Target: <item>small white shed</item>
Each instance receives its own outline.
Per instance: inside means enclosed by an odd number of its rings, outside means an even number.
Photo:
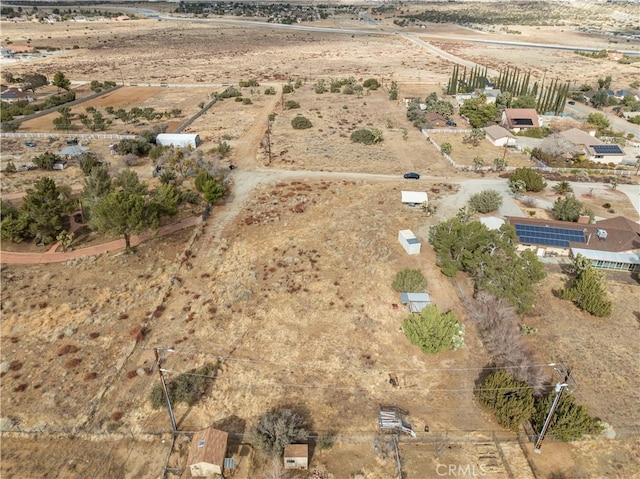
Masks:
[[[508,130],[498,125],[491,125],[484,128],[486,134],[486,138],[495,146],[503,147],[506,146],[514,146],[517,142],[517,137]]]
[[[414,191],[401,191],[401,200],[403,204],[408,204],[412,206],[416,205],[420,205],[424,203],[428,203],[428,196],[426,192]]]
[[[398,240],[405,250],[407,254],[413,255],[420,254],[421,244],[417,237],[413,234],[411,230],[400,230],[398,236]]]
[[[158,134],[156,138],[156,144],[162,146],[170,146],[182,148],[185,148],[189,146],[196,148],[201,142],[200,138],[198,134]]]
[[[308,470],[308,444],[290,444],[285,447],[284,452],[284,469],[299,469]]]

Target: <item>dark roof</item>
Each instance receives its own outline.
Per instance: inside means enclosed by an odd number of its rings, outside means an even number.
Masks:
[[[228,433],[217,429],[209,428],[195,433],[192,440],[187,464],[190,465],[202,462],[217,465],[222,467],[226,453],[227,445]]]
[[[628,251],[640,249],[640,225],[625,217],[620,216],[600,221],[593,224],[580,224],[571,222],[543,219],[537,219],[521,217],[505,217],[511,225],[523,225],[542,226],[552,228],[558,228],[566,230],[583,230],[586,243],[575,241],[568,241],[568,247],[614,252]],[[603,230],[607,232],[606,239],[599,239],[598,230]],[[552,245],[530,241],[522,241],[528,244],[536,244],[548,246]],[[565,246],[559,244],[555,246]]]
[[[604,145],[598,144],[596,145],[589,145],[590,149],[591,147],[597,155],[624,155],[624,151],[620,147],[619,145],[607,144]]]

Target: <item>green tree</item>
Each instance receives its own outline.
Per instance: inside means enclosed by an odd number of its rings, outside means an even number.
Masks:
[[[511,104],[511,108],[518,108],[535,109],[537,105],[537,100],[535,95],[522,95],[514,99]]]
[[[514,247],[501,247],[494,243],[490,243],[488,248],[479,255],[471,272],[474,277],[476,290],[484,290],[499,298],[504,298],[515,307],[518,314],[528,313],[533,306],[536,297],[534,288],[546,275],[543,264],[539,261],[535,253],[529,250],[525,250],[519,254],[515,252]]]
[[[593,94],[590,100],[591,103],[594,108],[600,108],[607,105],[609,101],[609,95],[605,89],[600,89],[595,93]]]
[[[358,129],[351,133],[350,140],[355,143],[361,143],[366,145],[370,145],[382,141],[382,133],[378,130]]]
[[[100,199],[93,208],[89,222],[91,227],[101,233],[124,236],[126,250],[131,252],[131,236],[147,229],[157,227],[157,216],[149,214],[149,206],[141,195],[133,193],[120,189],[109,193]]]
[[[61,71],[59,71],[55,73],[52,81],[52,85],[56,86],[58,89],[69,90],[71,82],[65,76]]]
[[[508,164],[507,160],[503,157],[496,157],[493,162],[496,171],[503,171],[508,165]]]
[[[52,170],[55,163],[61,159],[59,155],[49,152],[45,152],[45,153],[37,156],[33,158],[33,161],[39,168],[47,170]]]
[[[212,175],[205,169],[200,169],[197,173],[194,180],[194,185],[197,191],[201,193],[204,191],[204,187],[207,182],[214,179]]]
[[[530,168],[518,168],[509,176],[509,183],[512,184],[519,180],[524,182],[526,191],[530,192],[541,192],[547,185],[543,176],[538,172]]]
[[[81,197],[92,205],[96,204],[98,201],[112,190],[112,181],[106,166],[100,165],[95,165],[84,181],[84,186]]]
[[[499,424],[504,427],[513,431],[517,431],[522,423],[530,419],[535,411],[534,398],[532,388],[525,382],[516,380],[513,376],[502,370],[498,370],[489,374],[482,384],[476,387],[474,393],[482,405],[493,412]]]
[[[202,193],[205,200],[210,205],[215,205],[219,199],[223,197],[226,191],[226,189],[223,184],[222,184],[212,177],[211,179],[207,180],[203,185]]]
[[[610,126],[610,122],[604,114],[600,113],[590,113],[587,118],[587,123],[591,124],[597,128],[597,134],[600,135],[607,130]]]
[[[565,181],[562,181],[553,186],[553,189],[557,194],[562,196],[571,193],[573,193],[573,189],[569,182]]]
[[[370,79],[365,80],[362,87],[372,90],[377,90],[380,86],[380,84],[377,79],[373,78],[368,78]]]
[[[592,315],[598,317],[607,317],[611,315],[612,311],[612,302],[607,299],[605,274],[592,266],[584,267],[584,262],[580,265],[582,255],[578,254],[574,261],[574,270],[576,274],[571,284],[567,289],[561,290],[562,297],[571,301],[581,309],[587,311]]]
[[[268,412],[261,417],[256,425],[253,429],[254,442],[258,448],[269,456],[280,457],[288,444],[306,441],[309,435],[307,422],[303,416],[289,409],[282,409]]]
[[[35,239],[37,243],[46,244],[52,242],[63,229],[66,220],[70,205],[69,198],[65,197],[52,179],[45,177],[38,179],[33,189],[28,189],[20,211],[28,223],[29,236]]]
[[[498,113],[497,107],[492,103],[487,103],[485,94],[481,96],[467,100],[460,106],[460,114],[467,118],[473,128],[482,128],[488,123],[494,122]]]
[[[463,344],[464,331],[464,327],[458,320],[455,312],[451,311],[440,313],[436,305],[429,305],[417,314],[413,314],[406,318],[402,325],[406,336],[413,345],[417,346],[424,352],[430,354],[436,354],[445,350],[451,349],[455,349]]]
[[[584,435],[597,435],[601,433],[603,429],[602,424],[596,419],[589,415],[588,411],[582,406],[575,403],[575,399],[570,394],[564,394],[561,398],[549,425],[548,434],[556,438],[557,440],[566,442],[581,438]],[[536,405],[532,420],[535,430],[540,431],[544,423],[551,405],[554,399],[554,395],[549,395],[538,401]]]
[[[155,190],[152,202],[152,206],[158,216],[162,215],[173,216],[178,213],[179,195],[176,189],[173,185],[165,184]]]
[[[480,213],[487,213],[498,210],[502,204],[503,201],[502,194],[495,190],[484,190],[471,196],[469,200],[469,206]]]
[[[125,193],[130,194],[143,196],[147,194],[147,186],[139,181],[137,173],[134,170],[126,169],[120,172],[114,180],[114,186],[123,190]]]
[[[405,268],[397,273],[392,285],[393,289],[398,292],[404,292],[413,293],[424,292],[427,286],[427,282],[421,270],[417,269]]]
[[[57,110],[60,115],[59,117],[53,119],[53,124],[55,129],[67,131],[71,129],[72,127],[71,113],[69,107],[61,107]]]
[[[80,167],[84,175],[86,176],[90,175],[94,167],[101,165],[101,161],[96,153],[89,152],[85,152],[79,157],[78,162]]]
[[[451,143],[445,142],[441,144],[441,152],[448,155],[450,154],[452,150],[452,146]]]
[[[568,196],[564,198],[558,198],[554,203],[551,211],[554,219],[562,221],[569,221],[576,222],[578,219],[583,209],[583,204],[573,196]]]

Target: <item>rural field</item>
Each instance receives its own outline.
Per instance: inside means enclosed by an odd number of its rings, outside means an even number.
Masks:
[[[441,95],[453,65],[445,53],[495,69],[508,65],[582,84],[609,74],[625,88],[637,76],[637,67],[578,56],[571,51],[527,49],[462,41],[461,37],[556,43],[611,48],[610,39],[574,30],[589,15],[604,26],[616,7],[592,9],[566,4],[568,22],[563,27],[508,26],[519,34],[435,23],[400,30],[390,13],[373,14],[377,26],[351,15],[335,16],[308,25],[349,29],[349,33],[268,28],[239,23],[138,19],[125,22],[64,22],[52,24],[1,22],[3,36],[16,44],[50,45],[63,52],[36,61],[1,64],[14,74],[63,72],[74,82],[113,80],[124,86],[71,107],[75,115],[92,108],[180,110],[178,117],[133,124],[115,120],[103,134],[133,134],[162,125],[173,132],[227,86],[255,78],[260,86],[238,88],[249,101],[219,100],[185,129],[204,140],[197,150],[207,159],[222,140],[231,147],[227,162],[238,167],[226,175],[230,193],[212,209],[209,219],[193,227],[145,241],[130,255],[121,250],[52,264],[1,264],[1,473],[2,477],[188,478],[189,433],[212,426],[229,432],[237,478],[288,477],[389,479],[396,476],[396,460],[390,438],[378,435],[377,413],[383,404],[405,409],[418,438],[400,437],[399,450],[404,478],[440,478],[441,465],[473,465],[483,478],[640,478],[638,326],[638,282],[625,273],[608,274],[608,294],[614,305],[611,318],[596,319],[553,294],[568,280],[562,265],[549,264],[532,312],[520,319],[538,333],[524,337],[540,365],[561,360],[570,365],[579,384],[574,396],[608,426],[617,439],[590,438],[572,443],[546,442],[539,456],[525,437],[504,430],[473,396],[474,384],[491,360],[468,316],[465,301],[474,295],[471,280],[462,274],[453,280],[441,274],[428,239],[429,227],[456,214],[467,183],[479,175],[455,170],[407,119],[403,96]],[[428,282],[427,290],[440,311],[454,311],[466,327],[464,348],[428,356],[408,342],[401,325],[407,315],[390,283],[403,268],[420,268]],[[251,429],[267,410],[287,406],[307,417],[313,438],[336,434],[333,448],[312,447],[309,475],[280,476],[252,445]],[[203,375],[205,395],[195,405],[173,404],[179,433],[174,444],[166,408],[153,408],[149,395],[160,382],[153,349],[172,346],[162,353],[162,367],[169,380],[210,367]],[[41,175],[79,191],[85,178],[74,164],[64,171],[1,173],[2,197],[18,199]],[[37,154],[64,149],[65,137],[37,137],[35,147],[2,135],[0,163],[26,164]],[[623,192],[586,185],[576,192],[599,217],[611,216],[604,202],[636,221],[638,211]],[[454,161],[469,166],[479,154],[488,162],[505,152],[484,142],[476,148],[462,143],[462,134],[439,133],[435,141],[452,143]],[[352,78],[359,83],[375,77],[383,86],[355,95],[314,92],[316,82]],[[401,190],[424,189],[438,209],[434,216],[401,204]],[[110,150],[113,139],[95,138],[81,142],[107,161],[113,174],[127,167]],[[412,229],[423,243],[420,256],[407,256],[396,239],[400,229]],[[22,123],[19,133],[53,133],[53,113]],[[369,146],[352,143],[348,136],[359,128],[379,129],[384,141]],[[545,189],[536,206],[513,203],[543,218],[556,195]],[[131,167],[150,185],[157,185],[151,160],[143,159]],[[50,247],[2,242],[2,251],[43,253]],[[86,232],[73,246],[78,249],[101,242],[95,234]],[[527,156],[508,152],[510,166],[531,166]],[[290,122],[301,114],[314,126],[296,131]],[[410,170],[425,175],[417,182],[401,179]],[[399,100],[388,99],[392,80],[398,83]],[[88,95],[87,84],[73,83],[79,97]],[[294,92],[282,94],[282,85],[298,82]],[[180,214],[200,217],[202,205]],[[183,179],[181,188],[193,188],[193,179]],[[498,174],[488,172],[483,179],[500,181]],[[91,134],[79,124],[72,134]],[[415,37],[436,48],[423,47]],[[265,95],[269,85],[278,93]]]

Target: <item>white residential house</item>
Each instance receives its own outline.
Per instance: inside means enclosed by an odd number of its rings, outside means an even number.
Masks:
[[[486,135],[486,139],[491,142],[495,146],[503,147],[506,146],[515,146],[517,142],[516,136],[511,133],[506,129],[498,125],[491,125],[484,128]]]
[[[592,161],[603,163],[611,163],[620,164],[625,158],[625,152],[618,144],[608,144],[600,140],[593,135],[577,128],[573,128],[559,133],[559,134],[569,141],[582,151],[586,158]]]

